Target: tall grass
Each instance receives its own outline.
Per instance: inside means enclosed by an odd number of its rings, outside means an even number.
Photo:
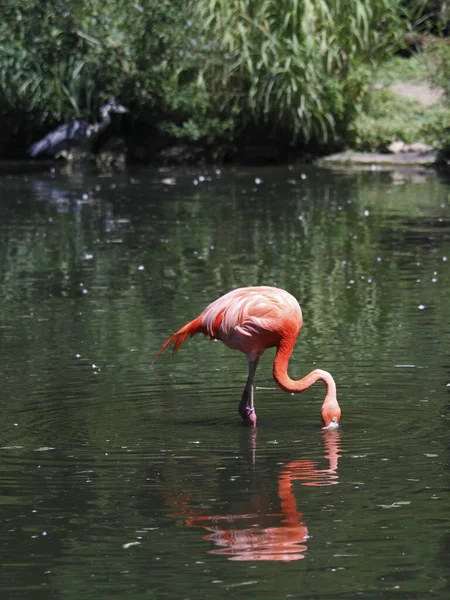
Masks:
[[[5,144],[16,143],[18,137],[35,137],[58,122],[82,116],[94,119],[99,104],[112,97],[126,104],[136,113],[147,116],[156,127],[172,135],[190,140],[205,139],[212,143],[225,137],[237,139],[267,136],[284,144],[311,142],[326,143],[344,136],[359,110],[371,69],[399,48],[408,25],[402,0],[122,0],[10,0],[0,3],[0,155]]]
[[[205,27],[217,41],[216,48],[226,59],[221,62],[205,62],[202,78],[213,96],[224,89],[229,93],[223,108],[241,114],[245,125],[252,124],[266,129],[268,133],[290,138],[291,142],[316,140],[324,143],[344,131],[357,111],[371,67],[377,65],[401,46],[404,27],[402,0],[198,0],[198,9]]]

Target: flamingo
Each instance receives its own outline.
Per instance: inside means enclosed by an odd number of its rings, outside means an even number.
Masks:
[[[238,408],[239,414],[250,427],[255,427],[257,420],[254,404],[254,379],[259,360],[266,349],[276,347],[276,352],[273,365],[273,375],[276,382],[283,390],[293,393],[301,393],[318,381],[323,381],[326,386],[326,395],[321,408],[321,416],[324,428],[333,428],[339,425],[341,411],[337,400],[336,385],[331,373],[317,368],[299,380],[292,380],[288,374],[288,364],[303,322],[301,309],[296,299],[285,290],[268,286],[256,286],[239,288],[231,291],[209,304],[199,316],[185,325],[166,340],[152,361],[152,365],[168,345],[173,344],[174,353],[186,339],[200,333],[223,342],[227,347],[243,352],[248,362],[248,378]]]

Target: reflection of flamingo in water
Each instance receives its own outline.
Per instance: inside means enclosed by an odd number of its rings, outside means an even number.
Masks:
[[[288,364],[302,325],[302,312],[296,299],[290,294],[282,289],[266,286],[241,288],[231,291],[210,304],[197,318],[187,324],[171,336],[163,345],[153,360],[170,344],[174,343],[174,352],[189,337],[201,333],[220,340],[231,349],[239,350],[245,354],[249,365],[249,374],[239,407],[239,412],[245,421],[252,427],[256,426],[256,414],[254,408],[253,381],[259,359],[267,348],[277,347],[273,368],[274,379],[282,389],[294,393],[301,393],[320,380],[326,384],[327,391],[321,410],[322,421],[325,427],[338,427],[341,412],[337,399],[335,382],[331,374],[320,369],[316,369],[298,381],[291,379],[287,372]]]
[[[294,460],[284,464],[278,476],[278,494],[282,513],[268,513],[228,515],[199,515],[190,505],[190,498],[186,495],[165,494],[167,503],[178,508],[185,522],[188,527],[200,527],[209,532],[203,539],[213,542],[218,547],[207,552],[211,554],[226,556],[229,560],[240,561],[258,561],[262,560],[286,562],[303,559],[307,550],[308,530],[302,515],[298,510],[293,490],[293,482],[298,481],[304,486],[320,487],[338,484],[338,460],[340,453],[340,433],[336,431],[324,431],[325,457],[328,462],[328,468],[320,469],[315,461],[305,460]],[[275,525],[261,526],[262,520],[271,522],[275,521]]]

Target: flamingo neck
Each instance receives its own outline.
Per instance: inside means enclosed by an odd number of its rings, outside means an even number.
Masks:
[[[336,385],[334,380],[330,373],[320,369],[316,369],[298,381],[290,378],[287,371],[289,362],[293,349],[293,343],[287,343],[280,343],[275,356],[273,371],[274,378],[280,387],[286,391],[292,393],[300,393],[304,391],[320,380],[325,383],[327,390],[325,399],[322,408],[333,408],[337,405],[338,407],[337,398]]]

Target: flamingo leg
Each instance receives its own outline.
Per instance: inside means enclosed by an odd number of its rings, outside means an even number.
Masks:
[[[254,408],[254,388],[253,383],[256,370],[259,361],[259,357],[253,361],[249,361],[249,369],[247,381],[241,399],[238,409],[238,411],[242,418],[252,426],[256,426],[256,414]]]

